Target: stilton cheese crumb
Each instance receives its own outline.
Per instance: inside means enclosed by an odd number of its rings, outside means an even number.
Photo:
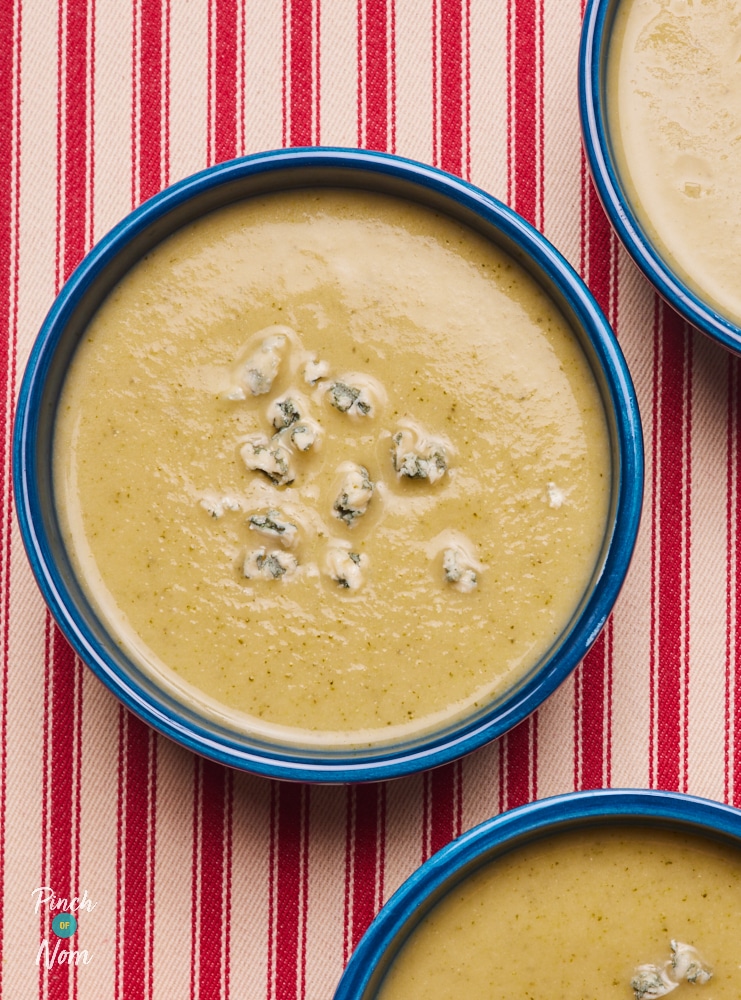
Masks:
[[[351,463],[347,463],[345,476],[342,483],[341,490],[334,503],[333,508],[334,515],[351,527],[359,517],[365,514],[373,495],[374,487],[366,468]]]
[[[297,527],[283,517],[280,511],[271,508],[266,514],[252,515],[248,518],[250,530],[254,530],[262,534],[278,539],[285,548],[290,548],[294,546],[298,537]]]
[[[274,428],[280,430],[291,426],[299,421],[302,415],[299,406],[295,400],[289,396],[274,400],[270,405],[267,415]]]
[[[239,378],[240,383],[253,395],[261,395],[270,392],[275,378],[278,372],[287,340],[286,336],[278,333],[265,338],[258,348],[241,367]]]
[[[337,381],[330,386],[328,393],[329,399],[332,405],[341,412],[357,413],[364,416],[371,414],[372,410],[372,404],[363,394],[362,389]]]
[[[419,428],[410,425],[399,430],[393,435],[391,454],[393,466],[399,476],[414,479],[425,479],[432,485],[446,473],[448,466],[446,447],[443,442],[429,437]]]
[[[671,944],[671,964],[673,977],[678,980],[685,979],[690,983],[704,985],[712,978],[712,971],[702,960],[696,949],[692,946],[672,939]]]
[[[443,572],[445,580],[461,593],[471,593],[478,585],[478,575],[471,559],[459,548],[447,548],[443,554]]]
[[[312,422],[307,421],[303,421],[293,426],[290,433],[291,441],[299,451],[305,452],[314,446],[320,438],[320,431],[317,425]]]
[[[635,973],[631,981],[631,986],[634,992],[635,1000],[653,1000],[664,996],[676,989],[679,984],[670,978],[666,969],[661,969],[653,965],[641,965],[636,968]]]
[[[321,379],[326,377],[329,373],[330,367],[327,361],[309,360],[304,367],[304,378],[307,383],[311,385],[315,385]]]
[[[278,580],[292,575],[298,569],[298,562],[294,555],[281,550],[267,550],[263,547],[248,553],[244,560],[243,573],[246,578],[253,579]]]
[[[282,445],[270,442],[262,436],[255,436],[247,441],[240,450],[240,454],[248,469],[252,471],[261,471],[274,483],[280,486],[287,485],[293,482],[295,477],[290,461],[290,454]]]
[[[359,589],[364,582],[363,571],[367,563],[367,556],[353,552],[337,544],[329,547],[326,557],[326,563],[328,575],[343,588],[353,590]]]

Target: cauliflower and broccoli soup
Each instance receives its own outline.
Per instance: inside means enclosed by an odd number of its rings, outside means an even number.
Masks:
[[[616,826],[557,834],[516,849],[488,863],[448,892],[410,935],[381,985],[378,1000],[458,1000],[462,997],[495,997],[499,1000],[654,1000],[672,993],[672,1000],[736,1000],[741,994],[741,968],[738,951],[738,926],[741,915],[741,857],[737,848],[699,836],[648,827]]]
[[[610,445],[601,396],[577,339],[554,303],[526,273],[491,242],[450,218],[416,203],[356,190],[314,189],[265,195],[220,209],[174,234],[147,254],[112,291],[90,323],[73,360],[58,408],[54,450],[55,492],[62,528],[78,574],[101,616],[137,664],[236,727],[294,741],[363,744],[415,735],[485,705],[531,670],[565,629],[589,585],[604,537],[611,487]]]

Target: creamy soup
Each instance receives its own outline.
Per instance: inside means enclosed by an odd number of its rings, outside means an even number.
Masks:
[[[741,947],[738,940],[741,917],[741,855],[737,849],[706,839],[650,828],[620,827],[557,835],[520,848],[486,865],[448,893],[413,932],[383,981],[378,1000],[460,1000],[464,997],[509,1000],[648,1000],[671,993],[676,1000],[737,1000],[741,993]]]
[[[608,67],[608,122],[621,177],[638,216],[661,254],[698,294],[735,323],[741,323],[741,56],[741,8],[736,0],[621,0],[610,44]]]
[[[550,299],[513,261],[482,237],[432,210],[381,195],[322,189],[265,196],[223,209],[178,232],[147,255],[112,292],[89,326],[71,368],[59,406],[54,451],[55,488],[63,529],[79,573],[101,614],[140,665],[239,727],[306,742],[371,742],[412,734],[484,705],[527,673],[558,639],[587,589],[603,541],[611,486],[610,447],[600,394],[576,338]]]

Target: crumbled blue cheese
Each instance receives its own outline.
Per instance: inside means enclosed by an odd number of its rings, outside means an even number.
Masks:
[[[320,436],[320,431],[317,425],[312,421],[303,421],[292,427],[290,433],[291,441],[299,451],[306,452],[316,444]]]
[[[363,571],[367,564],[367,557],[363,554],[353,552],[338,544],[334,544],[328,549],[325,559],[328,575],[345,589],[356,590],[360,588],[364,582]]]
[[[272,509],[265,514],[251,515],[248,520],[250,529],[279,540],[283,547],[290,548],[294,546],[298,537],[298,531],[296,526],[284,518],[280,511]]]
[[[265,338],[258,348],[241,366],[239,374],[239,382],[253,395],[261,395],[270,392],[280,366],[287,339],[285,335],[277,333]]]
[[[333,511],[334,515],[351,527],[359,517],[365,514],[373,495],[374,485],[366,468],[352,463],[346,463],[346,471],[340,491],[333,505]]]
[[[268,419],[276,430],[281,430],[289,427],[296,423],[300,420],[302,415],[298,402],[289,396],[276,399],[270,404],[267,415]]]
[[[331,403],[338,411],[345,413],[357,413],[364,416],[371,414],[372,410],[372,402],[364,397],[362,389],[337,380],[329,387],[328,396]]]
[[[304,371],[304,379],[309,385],[314,385],[329,374],[330,369],[329,362],[312,359],[305,364]]]
[[[641,965],[636,968],[631,984],[636,1000],[653,1000],[664,996],[676,989],[679,984],[670,978],[666,968],[659,968],[654,965]]]
[[[431,485],[439,480],[447,471],[448,465],[446,446],[442,441],[428,437],[417,427],[407,426],[397,431],[392,438],[391,456],[394,469],[400,477],[415,479],[427,479]]]
[[[240,454],[248,469],[252,471],[261,471],[275,484],[281,486],[292,483],[295,477],[290,460],[290,454],[282,445],[268,441],[264,436],[254,436],[247,441],[240,450]]]
[[[243,569],[244,576],[249,579],[256,579],[275,580],[282,579],[295,573],[298,567],[298,562],[295,556],[282,550],[267,550],[263,547],[248,553],[245,558]]]
[[[478,582],[478,575],[473,561],[461,548],[446,548],[443,554],[443,572],[445,581],[462,593],[469,593],[476,589]]]
[[[678,980],[685,979],[690,983],[704,985],[712,978],[712,971],[702,960],[696,949],[692,946],[672,939],[671,944],[671,964],[673,977]]]

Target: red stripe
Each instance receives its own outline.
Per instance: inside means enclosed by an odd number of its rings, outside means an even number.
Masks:
[[[543,226],[543,195],[542,180],[543,132],[542,83],[543,19],[538,0],[508,0],[508,122],[510,141],[508,199],[518,213],[535,225]]]
[[[152,730],[121,706],[119,730],[119,781],[117,837],[117,866],[118,872],[116,958],[116,996],[123,1000],[132,997],[148,997],[152,996],[154,928],[154,874],[155,858],[157,741]],[[126,914],[135,909],[139,914],[139,922],[135,932],[126,934]]]
[[[68,0],[65,21],[66,34],[65,47],[66,72],[64,82],[64,134],[65,148],[63,156],[64,228],[63,277],[65,281],[82,258],[87,248],[88,227],[87,206],[89,175],[88,150],[89,133],[88,126],[89,85],[88,74],[88,6],[85,0]]]
[[[289,93],[290,117],[289,137],[291,146],[307,146],[319,141],[319,89],[318,66],[319,0],[290,0],[289,8],[290,34],[290,47]]]
[[[302,1000],[305,996],[305,980],[307,899],[307,878],[309,827],[308,820],[309,788],[301,785],[277,784],[273,789],[271,849],[270,920],[274,928],[269,937],[268,996],[277,1000]]]
[[[652,562],[653,601],[651,662],[653,750],[651,786],[673,790],[686,790],[686,691],[689,645],[688,597],[691,512],[691,483],[689,477],[691,457],[691,389],[692,335],[676,313],[663,303],[658,303],[654,332],[654,369],[655,401],[652,449],[654,457],[653,485]]]
[[[88,108],[92,101],[94,6],[81,0],[69,0],[67,5],[60,4],[58,25],[57,222],[57,282],[65,281],[84,254],[92,228],[91,160],[88,152],[93,139],[88,124]],[[44,743],[45,778],[43,816],[45,831],[42,864],[48,884],[60,895],[78,896],[79,862],[79,815],[81,764],[82,682],[81,665],[54,624],[50,627],[45,682]],[[41,982],[48,978],[48,1000],[66,1000],[77,996],[77,966],[41,969]]]
[[[213,107],[211,111],[213,122],[213,162],[222,162],[238,155],[238,85],[241,55],[238,44],[239,12],[237,0],[215,0],[213,5],[215,24],[211,76],[213,83]]]
[[[0,90],[0,245],[8,249],[0,257],[0,290],[6,351],[0,356],[0,446],[2,450],[0,501],[2,512],[2,548],[1,552],[3,637],[2,688],[0,714],[0,899],[5,898],[5,843],[7,796],[7,742],[8,684],[10,661],[10,603],[12,516],[13,506],[10,479],[10,446],[9,431],[12,425],[16,383],[18,264],[18,235],[20,191],[20,79],[21,13],[20,4],[5,3],[0,9],[0,71],[6,84]],[[4,909],[0,906],[0,954],[4,954]],[[0,996],[3,992],[3,966],[0,962]]]
[[[443,169],[460,176],[463,172],[463,106],[462,102],[463,84],[463,44],[462,31],[464,22],[461,0],[439,0],[440,90],[440,141],[439,164]]]
[[[385,816],[385,785],[373,784],[351,789],[348,794],[348,845],[350,878],[346,882],[350,899],[345,908],[346,916],[346,960],[357,945],[379,908],[383,893],[383,863]]]
[[[502,811],[523,805],[537,797],[537,712],[512,730],[502,738],[500,746],[500,793],[499,810]]]
[[[224,767],[211,761],[200,760],[200,800],[197,807],[201,811],[198,826],[200,838],[197,852],[200,862],[199,867],[198,890],[194,903],[199,915],[198,956],[198,987],[195,997],[228,998],[228,992],[222,992],[226,984],[223,972],[229,961],[225,930],[232,916],[226,906],[231,877],[231,845],[229,833],[231,829],[232,776]]]
[[[389,147],[389,42],[388,33],[389,7],[394,5],[392,0],[366,0],[364,23],[365,74],[361,76],[361,82],[365,92],[365,114],[364,145],[368,148],[386,151]]]
[[[166,35],[165,16],[161,0],[138,0],[134,14],[134,29],[138,36],[138,76],[136,116],[139,124],[135,142],[135,174],[138,190],[138,202],[142,202],[157,193],[164,185],[161,136],[164,129],[163,113],[164,81],[166,65],[163,61],[164,40]]]
[[[611,772],[611,747],[612,623],[611,619],[602,634],[575,673],[575,788],[595,788],[609,785]],[[587,171],[586,160],[582,153],[581,171],[582,181],[581,216],[582,222],[581,272],[602,309],[615,327],[617,318],[617,251],[616,240]]]
[[[425,860],[452,840],[460,835],[462,826],[462,766],[460,762],[455,762],[425,773],[424,778],[423,805],[424,833],[423,860]]]

